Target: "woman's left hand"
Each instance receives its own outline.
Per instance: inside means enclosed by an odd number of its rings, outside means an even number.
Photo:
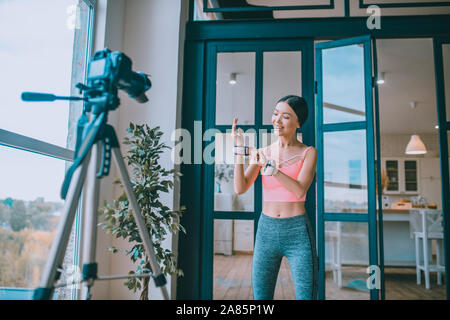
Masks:
[[[275,160],[271,159],[269,161],[263,153],[261,153],[261,165],[263,168],[262,172],[260,173],[263,175],[270,176],[276,174],[278,170],[278,166]]]

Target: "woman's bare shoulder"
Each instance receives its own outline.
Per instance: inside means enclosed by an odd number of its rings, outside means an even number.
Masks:
[[[306,152],[305,157],[306,159],[306,157],[311,158],[317,158],[317,149],[313,146],[307,146],[307,147],[304,152]]]
[[[304,150],[308,149],[308,151],[312,151],[313,153],[317,153],[317,149],[313,146],[306,146],[306,149]]]

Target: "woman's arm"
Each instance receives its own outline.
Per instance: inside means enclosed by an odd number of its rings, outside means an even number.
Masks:
[[[256,180],[259,171],[261,167],[258,163],[259,157],[259,151],[252,148],[250,152],[251,160],[250,165],[244,173],[244,155],[235,155],[234,182],[234,189],[237,194],[242,194],[246,192],[254,182]],[[234,141],[234,145],[238,147],[244,147],[244,140],[241,128],[237,129],[236,127],[238,119],[234,117],[232,128],[232,134]]]
[[[317,158],[317,151],[315,148],[311,148],[306,155],[303,164],[302,168],[296,180],[290,177],[282,172],[278,170],[274,177],[288,190],[294,194],[297,198],[301,198],[305,195],[311,184],[315,175]]]
[[[264,154],[265,149],[250,149],[250,164],[244,174],[244,160],[243,156],[236,156],[235,160],[234,179],[234,183],[235,191],[238,195],[246,192],[256,180],[258,175],[261,168],[260,157],[261,154]]]
[[[246,192],[251,186],[255,181],[258,175],[261,166],[257,164],[252,164],[246,169],[244,174],[244,164],[235,164],[234,173],[234,189],[237,194],[242,194]]]

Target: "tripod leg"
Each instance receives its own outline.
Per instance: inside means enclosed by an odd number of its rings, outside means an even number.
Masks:
[[[63,261],[67,245],[70,235],[79,199],[86,174],[90,156],[90,151],[75,172],[69,187],[60,222],[59,223],[57,232],[53,241],[47,261],[40,280],[40,287],[36,288],[33,293],[33,300],[51,299],[54,291],[54,283],[59,276],[57,273],[57,268],[61,266]]]
[[[97,232],[99,192],[100,180],[96,177],[101,149],[101,142],[98,142],[92,146],[92,153],[88,171],[88,178],[85,185],[86,191],[86,205],[83,226],[83,258],[82,279],[87,280],[86,285],[83,286],[82,295],[87,299],[91,299],[90,288],[97,277],[96,248]]]
[[[166,287],[165,288],[166,280],[164,275],[161,271],[155,255],[154,248],[150,234],[147,229],[134,191],[131,184],[127,169],[123,160],[122,155],[118,146],[113,146],[112,150],[116,164],[130,204],[131,205],[133,214],[143,242],[146,253],[149,258],[156,287],[160,287],[164,299],[167,300],[169,299]]]

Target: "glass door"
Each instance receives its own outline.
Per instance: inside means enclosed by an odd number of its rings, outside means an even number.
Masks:
[[[447,299],[450,298],[449,280],[448,277],[449,273],[450,249],[450,240],[447,233],[450,228],[450,202],[449,153],[448,142],[450,138],[450,38],[434,38],[434,45],[435,72],[436,80],[436,92],[438,112],[439,140],[442,186],[442,198],[444,237],[445,270],[446,292]]]
[[[247,146],[260,148],[274,142],[273,129],[271,123],[271,115],[278,99],[288,94],[303,95],[313,109],[313,48],[311,39],[306,41],[251,41],[211,42],[207,44],[206,67],[206,94],[204,108],[203,140],[204,214],[202,221],[202,260],[201,299],[230,299],[253,300],[251,285],[251,267],[253,248],[257,224],[262,208],[262,186],[260,176],[246,193],[238,195],[234,192],[234,181],[233,142],[231,131],[234,116],[238,119],[237,127],[243,130]],[[290,272],[285,260],[281,267],[275,292],[275,299],[295,299]],[[309,145],[314,145],[314,125],[312,120],[310,126],[297,136]],[[308,197],[314,199],[315,188],[311,187]]]
[[[376,240],[381,239],[382,223],[377,224],[377,220],[382,221],[381,214],[377,216],[377,202],[381,202],[381,197],[376,198],[375,156],[377,152],[375,148],[374,111],[374,79],[372,75],[372,62],[377,63],[372,58],[372,45],[370,36],[315,43],[316,98],[317,148],[318,152],[317,175],[317,220],[319,267],[319,299],[378,299],[382,283],[382,246]],[[354,290],[342,290],[347,287]],[[377,167],[380,173],[378,160]]]

